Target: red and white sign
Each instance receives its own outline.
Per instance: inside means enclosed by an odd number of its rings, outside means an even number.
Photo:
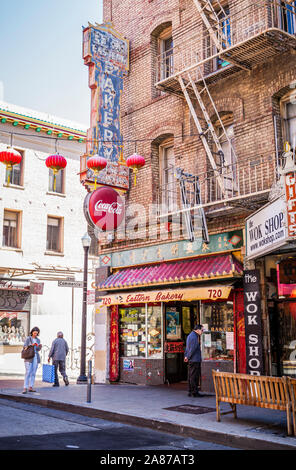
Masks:
[[[124,201],[114,189],[109,187],[102,187],[86,195],[84,203],[84,211],[87,221],[91,224],[105,231],[110,231],[115,229],[120,225],[123,220],[125,212],[124,209]]]
[[[287,221],[288,237],[296,237],[296,173],[292,172],[285,175],[285,188],[286,192],[287,212]]]

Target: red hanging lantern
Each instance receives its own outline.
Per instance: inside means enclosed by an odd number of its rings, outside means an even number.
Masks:
[[[87,161],[87,167],[93,171],[95,175],[95,188],[96,190],[97,176],[101,170],[102,170],[106,167],[107,163],[107,159],[104,158],[97,155],[90,157]]]
[[[53,187],[55,192],[56,186],[56,176],[60,170],[65,168],[67,164],[67,160],[62,156],[58,154],[53,154],[55,155],[48,156],[45,161],[47,167],[52,169],[54,177],[54,183]]]
[[[11,173],[13,166],[18,164],[21,162],[22,158],[21,154],[14,149],[12,148],[8,148],[7,150],[3,151],[0,152],[0,162],[1,162],[5,165],[8,172],[7,182],[8,186],[10,183],[10,179]]]
[[[136,175],[139,169],[143,167],[145,164],[145,158],[137,154],[132,154],[134,155],[129,156],[126,161],[126,164],[128,167],[133,169],[134,177],[134,183],[136,186]]]

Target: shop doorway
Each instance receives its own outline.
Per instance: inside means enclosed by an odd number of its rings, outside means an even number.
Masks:
[[[285,376],[296,377],[296,300],[284,300],[269,302],[268,306],[269,310],[270,330],[271,352],[271,359],[272,375],[277,376]]]
[[[165,341],[165,383],[175,383],[185,381],[187,381],[187,366],[184,362],[184,353],[186,345],[186,341],[187,337],[194,327],[194,324],[198,322],[198,306],[190,303],[176,303],[172,304],[166,304],[165,309],[164,321]]]

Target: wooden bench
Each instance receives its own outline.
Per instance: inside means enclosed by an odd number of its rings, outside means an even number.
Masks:
[[[291,407],[293,420],[294,436],[296,436],[296,379],[288,377],[288,386],[291,403]]]
[[[236,404],[246,405],[269,409],[286,411],[287,417],[287,429],[288,435],[292,435],[291,416],[291,411],[293,415],[294,436],[296,433],[295,413],[296,379],[285,377],[281,377],[259,376],[243,374],[229,373],[212,370],[214,384],[216,395],[216,411],[217,421],[221,421],[221,415],[232,413],[237,417]],[[229,411],[221,413],[220,406],[221,402],[229,403],[232,409]]]

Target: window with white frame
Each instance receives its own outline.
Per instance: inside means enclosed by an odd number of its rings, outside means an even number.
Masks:
[[[63,219],[59,217],[56,217],[48,216],[47,221],[47,234],[46,249],[47,251],[56,252],[63,252]]]
[[[20,242],[21,236],[20,232],[21,224],[21,212],[6,210],[5,208],[4,212],[3,225],[3,239],[2,243],[3,247],[16,248],[20,248]]]
[[[173,211],[175,207],[176,203],[176,189],[175,166],[175,162],[174,149],[172,141],[160,145],[159,149],[160,165],[160,182],[162,190],[162,203],[169,212]]]

